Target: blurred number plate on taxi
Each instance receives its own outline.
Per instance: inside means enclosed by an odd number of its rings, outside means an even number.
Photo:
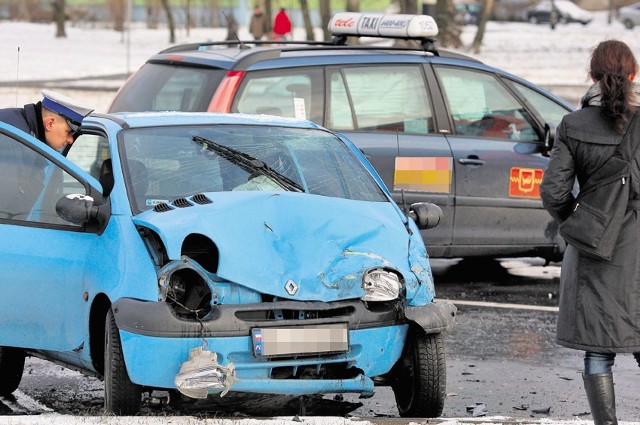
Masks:
[[[305,354],[346,352],[349,346],[347,322],[337,324],[328,324],[290,327],[274,328],[252,328],[253,349],[256,356],[279,356]]]

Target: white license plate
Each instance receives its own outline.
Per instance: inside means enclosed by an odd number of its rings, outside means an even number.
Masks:
[[[253,349],[256,356],[279,356],[324,353],[336,353],[348,351],[349,344],[348,335],[348,325],[344,323],[332,324],[314,325],[274,328],[252,328]]]

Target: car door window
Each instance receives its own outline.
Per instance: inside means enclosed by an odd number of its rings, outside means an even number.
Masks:
[[[248,73],[238,91],[232,110],[236,112],[255,114],[264,114],[312,120],[321,123],[323,106],[322,92],[324,84],[320,70],[278,70],[254,72]]]
[[[327,121],[327,126],[333,129],[426,134],[434,132],[431,108],[428,99],[426,86],[421,67],[412,65],[382,66],[354,67],[330,71],[329,115]]]
[[[547,124],[553,127],[557,127],[562,119],[570,110],[542,94],[530,88],[518,83],[512,82],[518,91],[530,102]]]
[[[469,70],[446,67],[436,67],[437,75],[442,84],[456,134],[462,135],[504,140],[537,141],[539,138],[533,127],[531,118],[523,106],[506,88],[500,81],[491,74]]]
[[[63,220],[57,215],[55,208],[56,203],[62,196],[72,193],[86,194],[86,190],[78,180],[57,165],[26,145],[6,135],[0,135],[0,173],[2,177],[2,183],[0,187],[0,221],[9,220],[16,222],[22,222],[63,225],[73,227],[80,227]]]

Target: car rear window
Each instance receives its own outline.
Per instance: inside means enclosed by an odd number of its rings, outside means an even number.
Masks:
[[[110,108],[110,112],[155,111],[186,111],[191,112],[207,110],[215,91],[227,71],[220,69],[204,68],[153,63],[147,63],[126,82],[124,88],[120,90]]]

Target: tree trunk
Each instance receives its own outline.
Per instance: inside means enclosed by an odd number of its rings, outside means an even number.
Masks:
[[[436,11],[437,9],[437,14],[435,18],[439,29],[438,41],[442,46],[458,48],[462,47],[462,42],[460,38],[461,30],[455,22],[454,19],[455,12],[452,0],[437,0]]]
[[[315,36],[314,31],[309,12],[309,8],[307,0],[300,0],[300,4],[301,10],[303,17],[306,33],[306,40],[311,41],[315,41]]]
[[[145,0],[146,18],[146,25],[148,29],[157,29],[158,27],[158,3],[157,5],[158,0]]]
[[[162,5],[166,13],[170,36],[169,41],[170,45],[171,44],[175,43],[176,40],[175,35],[175,24],[174,22],[172,10],[168,0],[162,0]]]
[[[190,34],[190,30],[192,26],[191,5],[191,4],[190,0],[184,0],[185,20],[185,26],[187,38]]]
[[[65,38],[67,37],[65,29],[66,12],[65,11],[65,0],[52,0],[53,12],[53,17],[56,23],[56,38]]]
[[[481,48],[483,38],[486,26],[493,9],[494,0],[484,0],[483,9],[480,16],[478,24],[478,28],[472,45],[472,49],[475,54],[479,53]]]
[[[413,0],[399,0],[400,9],[400,13],[403,14],[417,14],[417,3]]]
[[[219,5],[219,0],[211,0],[210,3],[210,27],[214,28],[218,28],[219,26],[218,17],[220,8]]]
[[[110,7],[111,15],[113,22],[113,27],[115,31],[122,32],[124,31],[125,10],[126,6],[125,4],[125,0],[110,0]]]
[[[349,12],[359,12],[360,10],[360,1],[358,0],[347,0],[346,5],[346,11]]]
[[[265,0],[265,12],[267,19],[267,32],[271,33],[272,32],[273,24],[273,11],[272,0]],[[270,38],[271,38],[271,34],[270,34]]]
[[[320,0],[319,3],[321,21],[323,32],[323,39],[326,41],[330,40],[331,34],[328,29],[328,25],[330,21],[331,17],[331,9],[330,0]]]

